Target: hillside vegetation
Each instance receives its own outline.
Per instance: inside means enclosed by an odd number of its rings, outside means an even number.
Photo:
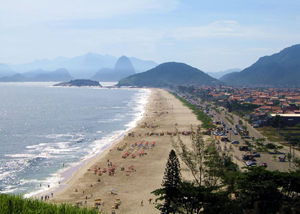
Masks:
[[[151,87],[162,87],[170,85],[179,84],[188,85],[192,84],[193,85],[217,85],[222,83],[220,81],[211,77],[207,74],[200,70],[183,63],[171,62],[167,62],[169,63],[164,63],[148,71],[130,76],[119,81],[118,86],[133,86],[144,87],[142,86]]]
[[[300,44],[286,48],[278,53],[268,56],[261,57],[258,61],[249,67],[237,73],[233,73],[221,79],[231,85],[241,86],[248,85],[253,85],[251,86],[260,85],[267,85],[279,87],[282,86],[295,86],[299,84],[300,72]]]

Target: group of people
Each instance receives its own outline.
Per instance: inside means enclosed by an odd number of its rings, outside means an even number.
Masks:
[[[46,200],[51,198],[50,197],[49,195],[44,195],[46,196],[41,196],[41,200],[45,200],[44,199]],[[53,197],[53,193],[51,193],[52,198]]]

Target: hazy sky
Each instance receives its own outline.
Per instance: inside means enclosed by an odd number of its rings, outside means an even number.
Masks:
[[[0,63],[10,63],[17,64],[45,58],[52,59],[58,56],[73,57],[89,52],[112,55],[118,57],[123,55],[135,57],[146,60],[153,60],[158,63],[170,61],[183,62],[205,71],[219,71],[234,68],[245,68],[257,61],[259,57],[272,54],[292,45],[300,43],[300,0],[156,0],[12,0],[6,1],[2,0],[0,4]]]

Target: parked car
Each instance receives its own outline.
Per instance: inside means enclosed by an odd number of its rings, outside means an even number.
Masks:
[[[257,166],[256,162],[252,161],[247,161],[246,164],[248,166]]]
[[[255,157],[260,157],[260,153],[254,152],[253,155]]]
[[[251,137],[249,135],[245,135],[244,138],[250,139]]]
[[[235,140],[236,141],[232,141],[231,144],[239,144],[239,141]]]
[[[263,161],[262,166],[267,167],[267,163],[265,161],[264,163]]]

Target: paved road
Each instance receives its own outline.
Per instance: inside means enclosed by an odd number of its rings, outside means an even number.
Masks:
[[[266,162],[268,165],[268,169],[271,170],[288,171],[289,169],[293,170],[295,165],[288,162],[279,162],[276,157],[276,159],[274,159],[274,155],[272,154],[264,153],[260,153],[262,157],[258,157],[256,158],[257,162],[257,165],[262,165],[262,162]],[[238,140],[240,143],[240,145],[245,143],[245,140],[249,141],[251,144],[253,136],[255,139],[262,138],[263,138],[263,135],[261,134],[254,128],[248,124],[243,120],[249,132],[250,139],[242,139],[240,135],[235,135],[233,131],[234,130],[229,130],[229,133],[227,134],[231,141]],[[230,124],[230,122],[225,118],[226,116],[225,111],[221,111],[221,115],[214,111],[209,112],[215,114],[213,118],[214,120],[218,120],[223,121],[226,125],[228,127],[234,129],[240,118],[238,116],[234,115],[234,120],[233,118],[234,125]],[[245,164],[241,159],[242,155],[246,152],[242,151],[239,151],[238,146],[234,144],[232,153],[234,157],[233,156],[233,161],[239,165],[240,166],[245,166]],[[228,149],[231,143],[227,143],[227,145],[223,142],[221,142],[220,145],[222,149],[225,149],[225,145]],[[289,153],[289,148],[285,147],[281,152],[285,153]]]

